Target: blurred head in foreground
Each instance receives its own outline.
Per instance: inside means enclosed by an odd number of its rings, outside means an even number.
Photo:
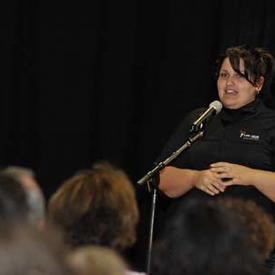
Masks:
[[[113,248],[119,252],[130,246],[135,242],[136,236],[135,228],[138,220],[138,212],[135,194],[132,184],[124,172],[106,163],[95,164],[92,169],[81,171],[64,182],[50,200],[49,205],[49,217],[52,222],[60,227],[65,234],[67,242],[73,247],[90,244],[94,244]]]

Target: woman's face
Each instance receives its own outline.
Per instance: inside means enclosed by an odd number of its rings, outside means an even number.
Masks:
[[[256,86],[256,87],[246,80],[246,78],[234,71],[230,63],[229,58],[225,58],[220,69],[219,76],[217,81],[217,85],[219,97],[225,108],[232,109],[238,109],[243,106],[255,100],[256,95],[261,90],[262,84]],[[244,63],[242,59],[240,59],[240,71],[244,74]]]

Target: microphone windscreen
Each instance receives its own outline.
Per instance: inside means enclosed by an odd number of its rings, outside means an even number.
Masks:
[[[216,110],[216,114],[217,114],[221,111],[223,106],[221,102],[217,100],[216,101],[212,101],[214,102],[210,103],[209,107],[211,108],[211,107],[215,109]]]

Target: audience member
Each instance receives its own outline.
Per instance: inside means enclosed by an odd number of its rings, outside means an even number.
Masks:
[[[7,223],[20,223],[28,221],[28,207],[26,195],[20,183],[15,179],[1,173],[0,174],[0,221],[1,219],[0,226],[1,228],[6,226]]]
[[[248,231],[241,220],[239,215],[235,215],[234,212],[220,205],[214,200],[186,200],[181,202],[175,214],[167,226],[163,233],[163,237],[154,248],[152,259],[152,275],[199,275],[203,274],[216,275],[261,275],[267,272],[262,263],[262,259],[257,251],[250,242]]]
[[[30,226],[9,226],[0,231],[0,275],[70,275],[69,270],[65,264],[66,249],[56,231],[48,230],[47,233],[29,225]]]
[[[65,235],[67,242],[73,247],[77,247],[85,245],[98,245],[112,248],[118,252],[122,253],[126,248],[131,246],[135,242],[136,236],[136,225],[138,221],[138,211],[134,188],[124,172],[106,163],[98,163],[92,169],[81,171],[66,181],[64,183],[50,199],[48,211],[50,220],[55,224],[61,227]]]
[[[85,246],[87,247],[82,247],[72,252],[68,257],[68,265],[72,271],[74,275],[125,275],[127,270],[126,265],[122,258],[114,251],[111,249],[106,248],[97,246]]]
[[[15,166],[10,166],[1,171],[3,174],[11,177],[20,182],[24,189],[26,193],[27,200],[29,209],[29,217],[31,222],[35,224],[39,227],[43,227],[44,223],[45,215],[45,199],[42,191],[40,187],[35,178],[35,174],[31,169],[23,167]]]
[[[218,203],[239,215],[241,220],[249,232],[249,238],[251,242],[260,253],[263,258],[263,260],[267,260],[274,248],[275,235],[275,227],[273,221],[272,216],[268,214],[259,206],[253,201],[249,200],[244,200],[237,198],[232,198],[228,197],[223,199],[219,199]]]

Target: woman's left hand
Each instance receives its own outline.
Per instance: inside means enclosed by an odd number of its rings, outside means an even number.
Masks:
[[[210,165],[210,169],[214,172],[218,173],[221,179],[226,179],[226,181],[224,181],[225,186],[236,185],[251,185],[250,180],[252,176],[253,178],[253,169],[250,168],[242,165],[234,164],[226,162],[218,162]]]

